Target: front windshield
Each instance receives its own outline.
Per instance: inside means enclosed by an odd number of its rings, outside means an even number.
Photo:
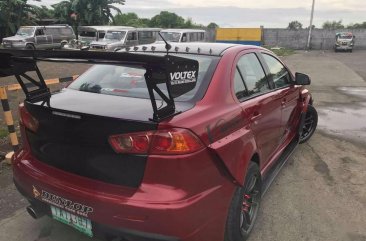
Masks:
[[[16,35],[21,36],[33,36],[34,32],[34,28],[30,27],[22,27],[20,28],[19,28],[16,34]]]
[[[125,37],[126,33],[126,31],[107,31],[106,35],[105,33],[104,39],[111,40],[121,40]]]
[[[149,95],[145,78],[146,69],[139,67],[108,65],[95,65],[82,75],[76,80],[70,84],[68,88],[80,91],[90,92],[108,95],[113,95],[126,97],[143,98],[148,99]],[[192,99],[196,94],[206,75],[212,73],[213,65],[217,62],[213,60],[217,57],[207,56],[197,56],[191,55],[184,57],[193,59],[199,61],[199,69],[197,83],[194,89],[177,98],[178,101],[186,101]],[[159,88],[167,95],[166,84],[159,84]],[[155,97],[159,100],[159,96]]]
[[[166,41],[173,42],[179,42],[181,35],[181,33],[173,32],[160,32],[160,33]],[[160,36],[159,34],[157,37],[158,42],[159,41],[163,41],[163,40]]]
[[[343,39],[350,40],[354,37],[352,36],[342,36],[342,35],[337,38],[339,39]]]

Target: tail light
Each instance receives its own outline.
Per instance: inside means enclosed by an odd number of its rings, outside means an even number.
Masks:
[[[141,154],[158,154],[165,155],[182,154],[186,154],[194,152],[199,150],[203,148],[203,144],[193,133],[188,130],[184,129],[175,128],[173,129],[163,130],[143,132],[139,132],[127,134],[115,135],[109,137],[109,142],[114,150],[118,153]]]
[[[39,123],[37,119],[30,114],[27,110],[24,105],[24,103],[21,103],[19,106],[19,112],[20,122],[28,129],[34,132],[36,132],[39,126]]]

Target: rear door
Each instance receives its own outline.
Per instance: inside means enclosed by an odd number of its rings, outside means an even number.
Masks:
[[[35,34],[35,38],[36,48],[40,49],[43,48],[47,48],[48,43],[47,36],[45,34],[43,29],[41,28],[37,28]]]
[[[261,160],[261,165],[265,166],[279,145],[280,138],[281,118],[281,108],[276,99],[277,97],[273,94],[263,68],[256,54],[257,53],[244,53],[237,61],[235,78],[234,79],[234,88],[236,96],[238,99],[243,110],[244,114],[243,118],[249,120],[251,129],[254,133]]]
[[[297,103],[299,96],[298,90],[292,82],[293,81],[291,77],[290,73],[284,65],[275,57],[267,53],[261,53],[266,67],[269,74],[270,81],[273,83],[275,91],[274,92],[280,102],[281,106],[282,115],[281,122],[281,143],[285,142],[290,137],[291,131],[295,129],[294,123],[296,120]]]

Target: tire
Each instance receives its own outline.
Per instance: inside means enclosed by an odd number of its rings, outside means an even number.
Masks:
[[[313,106],[309,104],[308,107],[305,118],[305,121],[303,129],[301,134],[299,143],[301,144],[307,142],[311,137],[314,133],[316,129],[318,121],[318,115],[316,110]]]
[[[244,187],[237,187],[232,199],[228,214],[225,231],[225,241],[244,241],[248,238],[251,231],[255,223],[260,205],[261,195],[261,185],[262,185],[260,172],[259,167],[256,163],[250,162],[245,179]]]
[[[35,50],[35,46],[32,44],[26,44],[26,45],[25,49],[30,50]]]

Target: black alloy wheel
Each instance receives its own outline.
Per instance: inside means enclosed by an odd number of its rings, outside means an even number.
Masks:
[[[318,120],[318,115],[316,110],[312,105],[308,105],[308,109],[306,113],[304,125],[302,131],[299,142],[300,144],[305,142],[309,140],[310,138],[314,133],[316,129]]]
[[[248,237],[252,229],[253,229],[260,205],[261,195],[261,185],[262,185],[260,172],[259,167],[256,163],[250,162],[248,169],[246,173],[245,181],[243,186],[238,186],[235,191],[229,210],[227,219],[225,235],[225,241],[245,241]]]

